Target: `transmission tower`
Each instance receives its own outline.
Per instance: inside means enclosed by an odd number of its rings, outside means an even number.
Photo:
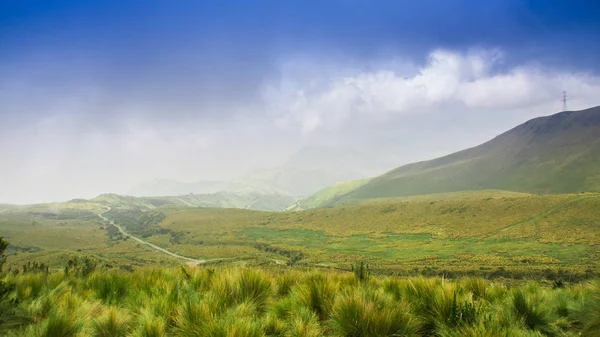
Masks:
[[[563,91],[562,99],[563,107],[563,111],[567,111],[567,92],[565,91]]]

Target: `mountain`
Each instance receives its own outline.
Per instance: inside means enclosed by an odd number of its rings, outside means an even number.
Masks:
[[[362,175],[356,172],[342,170],[337,172],[314,169],[308,169],[285,167],[280,168],[257,170],[251,172],[238,182],[257,187],[267,188],[271,188],[292,196],[308,196],[323,188],[340,182],[362,178]]]
[[[207,194],[219,192],[227,189],[227,182],[215,181],[201,181],[193,183],[188,183],[165,179],[155,179],[155,180],[144,182],[134,186],[129,190],[127,194],[133,196],[155,196],[176,195],[180,195],[192,193],[201,194]]]
[[[600,191],[600,106],[585,110],[562,112],[554,115],[533,119],[512,129],[481,145],[432,160],[405,165],[370,180],[365,184],[359,185],[337,200],[357,200],[373,198],[398,197],[469,190],[498,189],[532,193],[569,193],[589,191]]]
[[[164,179],[157,179],[139,184],[131,188],[126,194],[139,197],[160,196],[173,196],[189,194],[212,194],[226,191],[231,194],[237,194],[241,196],[254,195],[280,195],[298,197],[310,195],[325,187],[348,180],[360,179],[364,177],[359,171],[365,167],[364,163],[369,161],[363,160],[358,153],[348,150],[323,147],[307,147],[294,154],[281,167],[254,170],[241,177],[228,181],[203,181],[188,183]]]
[[[192,207],[213,208],[239,208],[252,210],[273,211],[282,211],[290,205],[295,202],[295,198],[278,194],[235,194],[223,192],[208,194],[192,194],[173,196],[136,197],[113,194],[103,194],[91,200],[93,202],[98,202],[125,208],[151,209],[157,207],[169,205],[174,206]]]
[[[352,180],[339,183],[326,187],[307,197],[297,201],[285,210],[299,210],[321,208],[331,206],[341,200],[349,193],[361,186],[367,183],[370,179],[364,179],[360,180]]]

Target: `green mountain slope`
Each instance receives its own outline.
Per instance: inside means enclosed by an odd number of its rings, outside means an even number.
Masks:
[[[231,193],[222,192],[210,194],[191,194],[175,196],[151,197],[135,197],[112,194],[102,194],[91,201],[121,208],[130,209],[152,209],[163,206],[177,206],[192,207],[215,208],[237,208],[267,211],[282,211],[291,204],[295,202],[295,198],[286,195],[272,194],[245,194],[243,195]]]
[[[345,197],[349,193],[361,186],[367,183],[370,179],[365,179],[361,180],[353,180],[336,184],[322,189],[306,198],[300,200],[287,208],[287,210],[299,210],[321,208],[331,206]]]
[[[551,116],[536,118],[514,128],[481,145],[432,160],[405,165],[373,179],[347,194],[344,199],[363,199],[417,195],[469,190],[496,189],[535,193],[568,193],[600,190],[600,106],[586,110],[562,112]]]

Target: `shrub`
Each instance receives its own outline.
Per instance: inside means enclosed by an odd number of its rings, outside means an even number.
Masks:
[[[352,272],[354,273],[356,280],[362,283],[366,282],[368,279],[370,275],[369,269],[367,265],[362,261],[359,263],[353,264],[352,267]]]

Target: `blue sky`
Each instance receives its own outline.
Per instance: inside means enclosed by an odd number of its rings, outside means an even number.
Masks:
[[[0,155],[14,157],[13,163],[0,169],[1,201],[25,202],[91,195],[109,190],[118,192],[139,180],[164,177],[190,181],[233,177],[253,168],[278,165],[292,152],[307,145],[348,147],[363,151],[378,148],[386,170],[410,161],[430,158],[477,144],[527,119],[560,111],[560,91],[568,89],[573,109],[597,105],[600,65],[600,3],[596,1],[536,0],[306,1],[94,1],[48,1],[3,0],[0,4]],[[110,165],[96,157],[109,158]],[[65,193],[55,194],[60,186]],[[21,192],[25,185],[31,193]]]

